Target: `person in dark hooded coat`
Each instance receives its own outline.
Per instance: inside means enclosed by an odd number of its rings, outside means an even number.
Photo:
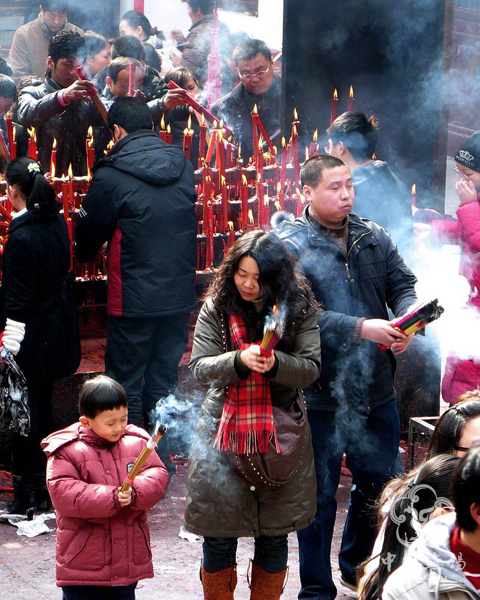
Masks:
[[[129,399],[129,420],[134,424],[149,427],[149,414],[159,399],[164,398],[177,387],[177,367],[187,342],[189,313],[195,304],[195,285],[197,221],[194,208],[195,196],[193,169],[182,150],[163,142],[152,130],[152,118],[147,104],[138,97],[118,97],[109,110],[108,119],[116,144],[107,156],[96,164],[89,192],[84,199],[76,227],[76,256],[83,261],[91,260],[104,243],[108,241],[108,288],[107,311],[109,315],[105,359],[106,371],[125,388]],[[170,462],[159,447],[162,460]]]

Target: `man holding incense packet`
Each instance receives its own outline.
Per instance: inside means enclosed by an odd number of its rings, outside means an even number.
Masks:
[[[167,471],[156,453],[152,451],[157,440],[149,437],[146,431],[133,425],[127,425],[128,413],[127,395],[120,384],[106,376],[99,376],[83,384],[79,398],[80,421],[50,435],[41,444],[48,457],[47,484],[56,511],[57,527],[57,585],[63,588],[63,600],[93,600],[101,598],[114,598],[118,600],[133,600],[138,580],[154,577],[146,512],[163,497],[168,481]]]
[[[406,351],[414,334],[407,336],[388,321],[387,306],[396,317],[406,314],[417,301],[414,287],[416,278],[404,261],[386,230],[373,222],[353,214],[354,194],[352,175],[347,165],[335,156],[321,155],[306,161],[301,171],[302,192],[309,203],[302,215],[293,222],[283,221],[276,231],[296,257],[322,309],[318,320],[322,342],[322,372],[319,379],[305,390],[309,422],[312,429],[318,487],[315,523],[298,533],[301,583],[299,598],[331,600],[337,596],[330,565],[331,544],[336,514],[335,494],[339,483],[343,453],[353,477],[353,484],[339,558],[343,585],[356,588],[356,570],[359,564],[371,554],[375,535],[373,507],[385,483],[395,476],[395,461],[398,451],[400,428],[394,389],[395,354]],[[379,345],[384,345],[389,349],[383,352]]]

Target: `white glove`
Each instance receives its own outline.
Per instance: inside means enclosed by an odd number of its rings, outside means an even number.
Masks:
[[[15,321],[7,318],[3,339],[3,346],[10,352],[15,355],[19,352],[21,343],[23,341],[25,334],[25,324],[20,322]]]

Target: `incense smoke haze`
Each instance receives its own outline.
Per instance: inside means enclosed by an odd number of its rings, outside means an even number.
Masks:
[[[194,435],[194,429],[198,418],[199,410],[199,406],[203,399],[199,394],[193,394],[193,401],[180,400],[172,393],[168,397],[160,399],[157,403],[156,407],[149,415],[151,422],[156,422],[167,427],[169,443],[169,447],[176,453],[188,454],[189,449],[193,441]]]

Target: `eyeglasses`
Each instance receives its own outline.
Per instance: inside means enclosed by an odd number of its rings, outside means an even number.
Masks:
[[[270,63],[267,69],[265,69],[259,70],[253,73],[242,73],[237,69],[240,78],[247,81],[251,80],[256,77],[260,79],[269,71],[271,67],[271,63]]]

